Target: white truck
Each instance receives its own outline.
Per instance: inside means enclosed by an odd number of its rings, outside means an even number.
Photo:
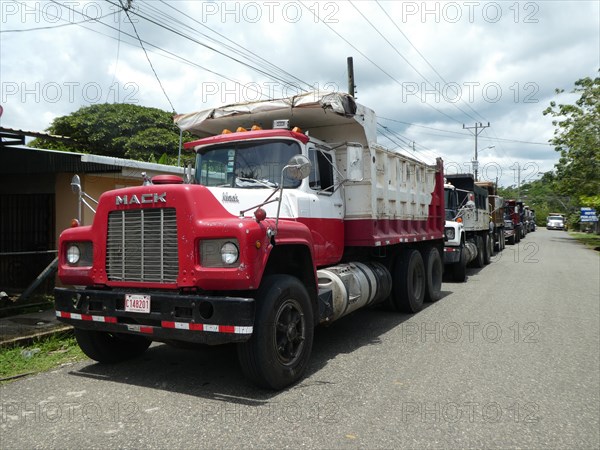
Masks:
[[[466,268],[469,263],[478,268],[490,263],[494,250],[493,226],[488,209],[488,190],[476,185],[472,174],[458,174],[456,175],[447,175],[444,187],[446,216],[445,229],[444,264],[451,274],[453,280],[461,282],[466,280]]]

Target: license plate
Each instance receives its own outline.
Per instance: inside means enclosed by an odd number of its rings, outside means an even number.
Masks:
[[[125,299],[125,311],[130,312],[146,313],[150,313],[151,295],[130,294],[126,294]]]

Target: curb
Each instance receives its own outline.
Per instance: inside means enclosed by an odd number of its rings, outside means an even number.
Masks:
[[[69,325],[62,325],[62,326],[49,330],[43,331],[25,336],[21,336],[14,338],[2,341],[0,341],[0,350],[8,347],[25,346],[30,344],[35,341],[38,340],[54,336],[62,333],[71,335],[73,332],[73,327]]]

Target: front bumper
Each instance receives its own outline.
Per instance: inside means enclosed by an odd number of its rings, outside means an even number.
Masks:
[[[444,264],[453,264],[459,262],[461,257],[460,247],[455,247],[445,246],[444,249]]]
[[[119,290],[80,290],[57,288],[54,290],[56,315],[58,320],[82,329],[141,335],[153,340],[177,340],[214,345],[248,340],[252,336],[254,321],[254,299],[239,297],[214,297],[195,295],[183,295],[160,292],[143,293],[151,295],[151,309],[149,313],[125,312],[125,295],[134,292]]]

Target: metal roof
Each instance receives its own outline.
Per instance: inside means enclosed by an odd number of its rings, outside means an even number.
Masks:
[[[183,174],[184,168],[97,155],[33,148],[26,146],[7,146],[0,148],[0,174],[10,174],[14,175],[21,174],[64,173],[99,173],[122,172],[123,168],[135,168],[141,170],[156,171],[161,172]]]

